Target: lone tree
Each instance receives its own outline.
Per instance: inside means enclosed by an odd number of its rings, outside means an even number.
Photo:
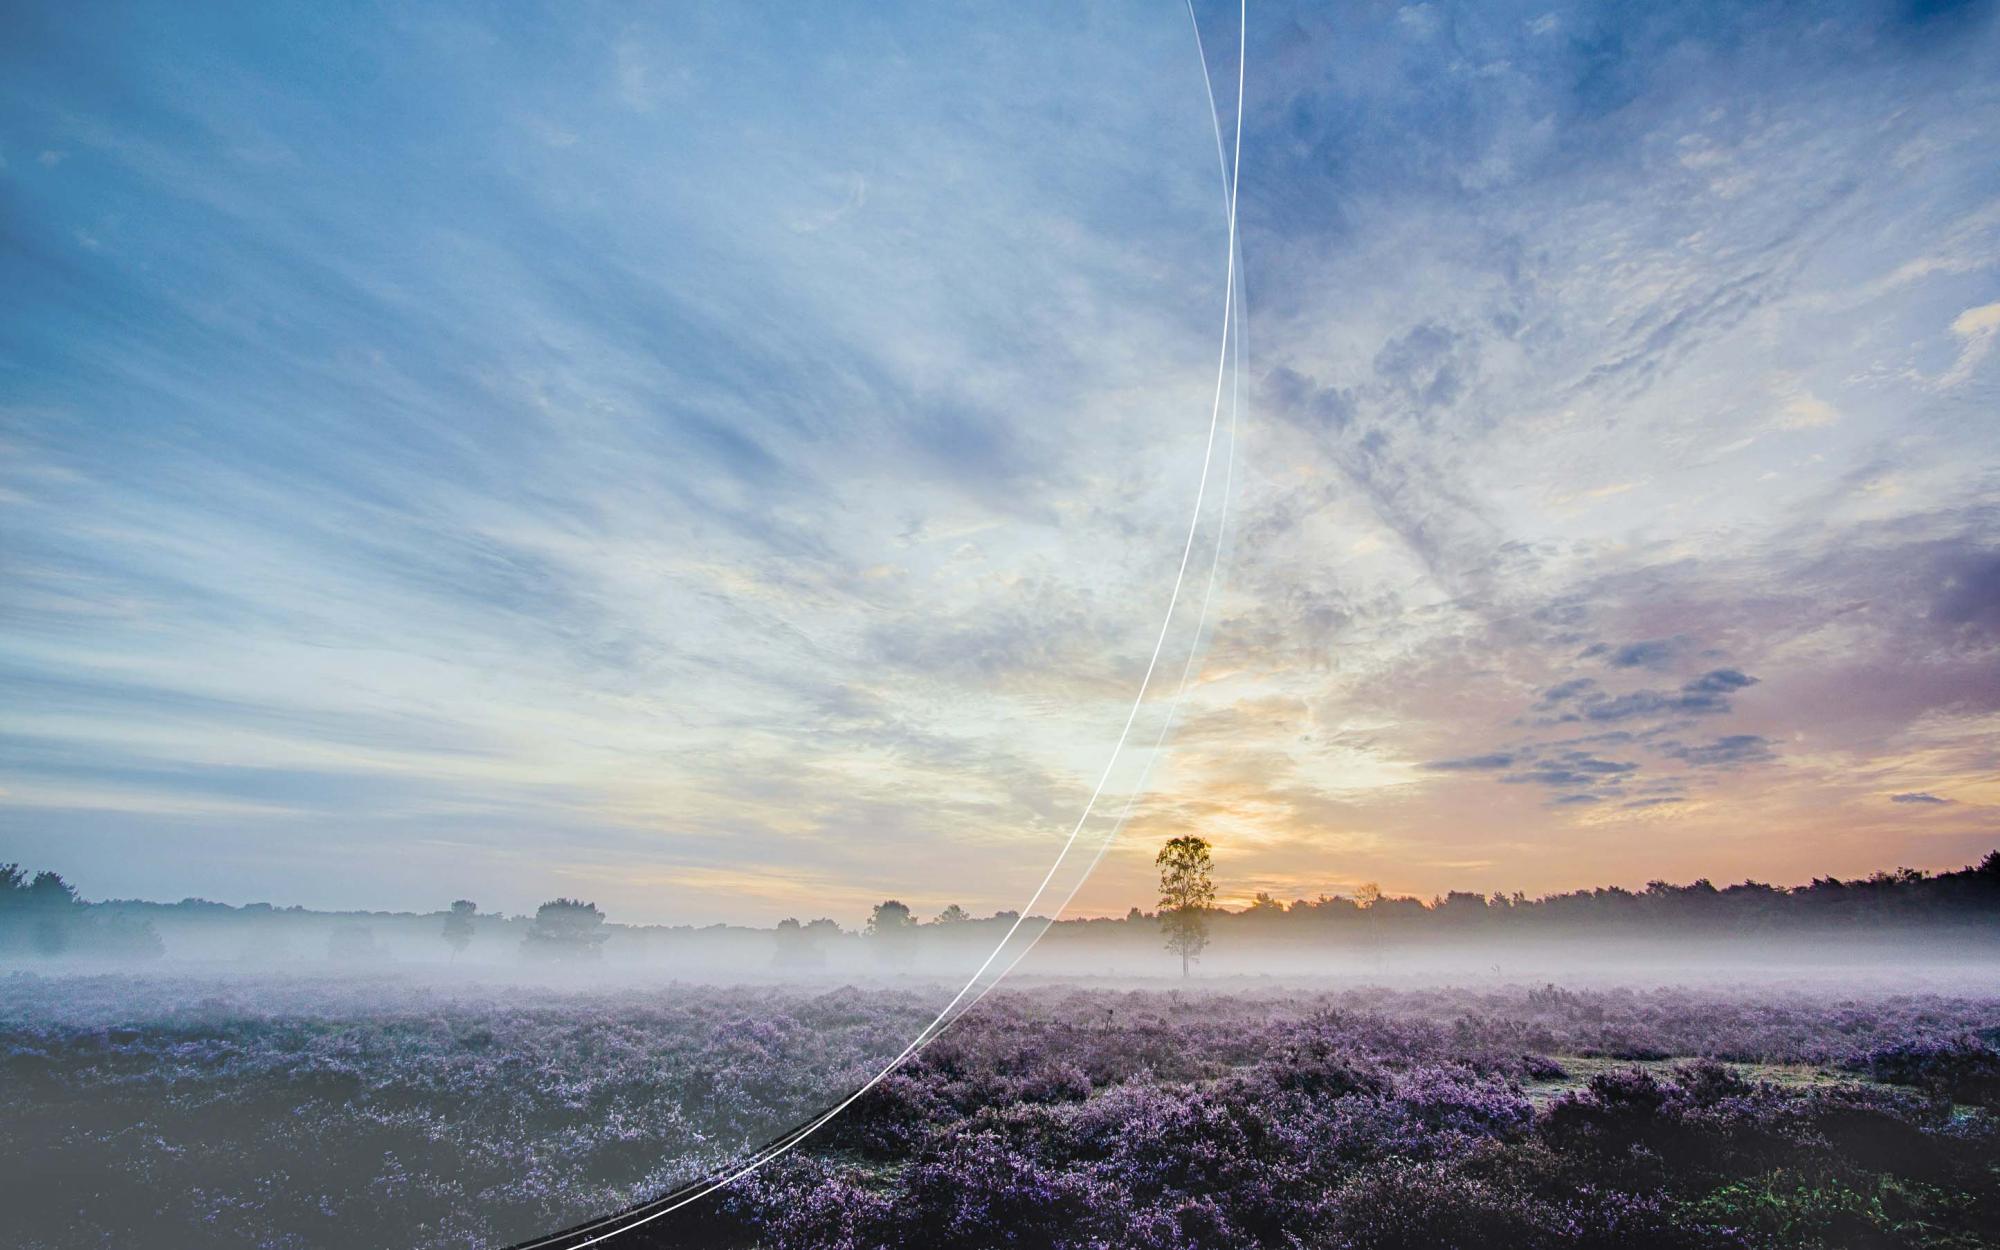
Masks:
[[[605,917],[594,904],[567,898],[557,898],[541,905],[523,940],[523,952],[531,957],[567,961],[578,961],[599,958],[601,946],[608,936],[603,928]]]
[[[1168,951],[1180,955],[1184,979],[1188,975],[1190,963],[1209,945],[1207,915],[1216,895],[1210,878],[1211,860],[1209,843],[1197,836],[1187,835],[1166,841],[1155,860],[1160,869],[1159,921]]]
[[[474,901],[461,899],[453,902],[449,912],[444,919],[442,937],[451,950],[454,961],[466,949],[474,935],[474,919],[478,907]]]

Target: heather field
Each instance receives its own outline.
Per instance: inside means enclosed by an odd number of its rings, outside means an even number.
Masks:
[[[1619,989],[1497,984],[1425,989],[1278,986],[1244,981],[1185,990],[1052,982],[1004,989],[803,1147],[746,1181],[610,1244],[766,1247],[1963,1247],[2000,1244],[2000,994],[1760,987]],[[404,980],[13,975],[0,998],[0,1051],[7,1104],[0,1140],[9,1241],[24,1246],[501,1246],[634,1204],[697,1177],[851,1089],[931,1015],[934,987],[545,987]]]

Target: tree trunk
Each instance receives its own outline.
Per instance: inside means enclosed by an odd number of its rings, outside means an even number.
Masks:
[[[1181,953],[1183,977],[1185,980],[1189,975],[1189,969],[1190,957],[1184,949]]]

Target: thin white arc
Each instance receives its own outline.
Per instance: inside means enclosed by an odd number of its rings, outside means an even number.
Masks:
[[[1211,565],[1209,594],[1205,594],[1188,655],[1175,696],[1168,708],[1146,764],[1114,824],[1061,903],[1054,908],[1044,926],[984,988],[943,1027],[949,1027],[978,1006],[1019,965],[1067,910],[1084,882],[1088,880],[1128,822],[1138,800],[1145,792],[1153,769],[1174,722],[1197,657],[1224,540],[1226,516],[1219,516],[1214,558]],[[1224,499],[1233,477],[1236,422],[1234,383],[1235,365],[1232,361],[1232,412],[1230,448],[1225,460]],[[942,1026],[918,1048],[919,1053],[945,1031]],[[1240,352],[1240,321],[1238,347]]]
[[[1061,903],[1050,913],[1049,922],[970,1003],[948,1023],[954,1023],[977,1006],[1028,954],[1065,911],[1126,826],[1136,804],[1146,791],[1150,776],[1176,718],[1196,660],[1226,534],[1226,512],[1219,517],[1209,588],[1195,626],[1195,632],[1176,694],[1167,711],[1149,757],[1116,822]],[[1228,491],[1233,481],[1233,465],[1237,424],[1240,363],[1232,359],[1232,411],[1229,452],[1225,460],[1224,492]],[[1241,353],[1241,319],[1237,323],[1236,352]]]
[[[1093,857],[1041,929],[983,990],[960,1010],[945,1027],[969,1013],[1019,965],[1066,910],[1128,822],[1137,801],[1143,794],[1181,705],[1198,654],[1223,551],[1232,485],[1240,402],[1240,368],[1243,350],[1242,299],[1235,299],[1234,343],[1228,355],[1231,390],[1231,418],[1222,497],[1219,509],[1214,550],[1207,585],[1182,674],[1147,761],[1118,818]],[[1213,128],[1226,205],[1232,221],[1230,284],[1239,282],[1234,253],[1233,220],[1235,190],[1234,169],[1224,150],[1222,134],[1199,28],[1192,0],[1186,5],[1193,26]],[[1238,123],[1238,152],[1240,157],[1241,78],[1239,74]],[[941,1027],[918,1048],[920,1052],[945,1031]],[[1225,329],[1225,344],[1230,343]]]
[[[1222,357],[1219,361],[1212,422],[1219,412],[1225,366],[1231,381],[1231,415],[1229,448],[1225,461],[1225,481],[1210,572],[1188,657],[1153,748],[1136,784],[1113,826],[1099,846],[1091,861],[1077,877],[1061,904],[1056,907],[1044,925],[978,994],[947,1020],[926,1035],[920,1034],[913,1053],[920,1053],[947,1028],[979,1004],[1032,950],[1073,900],[1127,822],[1138,799],[1142,794],[1182,701],[1200,645],[1201,635],[1213,593],[1225,536],[1230,487],[1232,483],[1237,421],[1240,408],[1241,300],[1233,298],[1239,281],[1235,233],[1236,181],[1236,163],[1240,161],[1241,118],[1243,91],[1243,61],[1247,39],[1247,20],[1239,45],[1239,83],[1236,126],[1236,162],[1230,162],[1224,154],[1220,126],[1197,18],[1189,0],[1188,7],[1202,69],[1205,91],[1217,146],[1219,166],[1225,180],[1224,186],[1226,213],[1229,224],[1229,259],[1226,267],[1225,316]],[[1236,333],[1233,353],[1230,338],[1232,305]],[[1010,940],[1019,924],[1019,919],[1002,940],[1001,947]],[[973,975],[975,983],[986,970],[986,965]]]
[[[937,1016],[876,1074],[846,1098],[802,1128],[786,1136],[781,1143],[758,1153],[735,1171],[675,1201],[584,1240],[568,1243],[569,1250],[580,1250],[646,1224],[736,1182],[794,1148],[885,1079],[937,1031],[1007,946],[1069,853],[1114,770],[1150,686],[1178,602],[1197,532],[1210,472],[1229,352],[1229,341],[1234,305],[1236,257],[1236,178],[1232,170],[1228,226],[1223,342],[1197,498],[1167,610],[1141,686],[1103,773],[1067,841],[1030,899],[986,960]],[[1247,40],[1247,0],[1239,0],[1239,68],[1236,152],[1240,163],[1241,105],[1245,67],[1243,43]],[[523,1250],[563,1242],[570,1234],[560,1234],[517,1248]]]

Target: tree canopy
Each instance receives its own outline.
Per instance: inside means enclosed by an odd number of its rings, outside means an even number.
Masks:
[[[443,924],[443,937],[455,958],[465,950],[472,940],[475,930],[474,918],[477,912],[477,904],[470,900],[461,899],[453,902]]]
[[[602,944],[608,936],[604,929],[605,917],[593,903],[567,898],[558,898],[541,904],[523,940],[523,950],[531,957],[567,961],[595,959],[600,956]]]
[[[1209,842],[1195,835],[1182,835],[1165,843],[1155,860],[1160,870],[1159,920],[1167,949],[1181,957],[1183,976],[1188,975],[1189,965],[1209,944],[1207,913],[1213,905],[1216,891],[1211,879],[1212,862]]]

